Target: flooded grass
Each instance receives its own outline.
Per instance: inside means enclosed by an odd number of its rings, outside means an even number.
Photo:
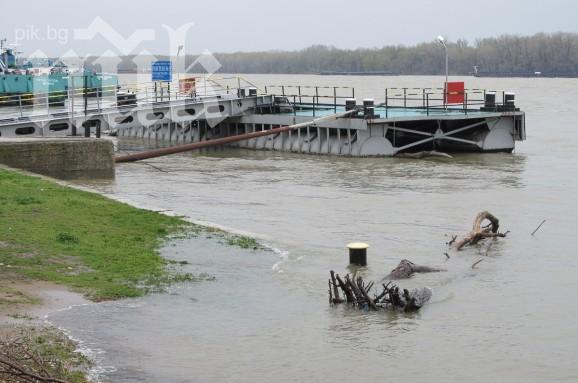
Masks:
[[[175,267],[167,267],[167,261],[159,255],[158,250],[165,238],[172,234],[187,230],[191,225],[180,219],[132,207],[128,205],[110,200],[99,195],[64,187],[42,179],[0,169],[0,236],[5,244],[0,249],[0,273],[7,271],[35,279],[50,281],[66,285],[85,294],[91,299],[102,300],[140,296],[151,287],[195,278],[186,274],[179,273]]]
[[[0,248],[0,274],[8,271],[31,278],[63,284],[83,293],[90,299],[98,301],[140,296],[152,291],[158,292],[170,284],[191,281],[208,280],[207,276],[180,272],[181,263],[164,259],[159,253],[159,249],[165,241],[174,238],[204,235],[229,245],[247,249],[261,249],[259,243],[253,238],[231,234],[221,230],[188,223],[183,219],[141,209],[108,199],[99,195],[62,186],[40,178],[0,169],[0,237],[4,243]]]
[[[263,247],[253,238],[246,236],[231,236],[226,239],[228,245],[232,246],[236,246],[245,249],[259,250]]]
[[[21,291],[7,286],[0,286],[0,311],[3,306],[11,306],[23,304],[36,304],[40,302],[37,298],[29,296]]]

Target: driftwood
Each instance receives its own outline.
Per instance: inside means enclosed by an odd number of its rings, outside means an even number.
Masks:
[[[545,218],[539,225],[531,234],[533,237],[538,230],[539,230],[546,221]]]
[[[335,303],[342,303],[345,301],[341,299],[339,292],[339,289],[336,280],[335,274],[332,270],[330,273],[331,278],[329,282],[330,288],[330,302]],[[333,293],[332,295],[331,286],[333,286]]]
[[[475,269],[477,265],[483,261],[483,259],[481,259],[477,261],[470,267],[473,269]]]
[[[506,237],[509,232],[502,233],[498,232],[499,226],[499,220],[489,212],[485,211],[478,214],[475,219],[472,231],[462,238],[455,240],[451,245],[457,250],[461,250],[464,246],[473,245],[486,238]],[[485,220],[490,221],[488,225],[482,227],[482,224]]]
[[[346,302],[353,307],[359,309],[376,311],[388,309],[398,310],[406,312],[417,311],[430,299],[432,294],[430,288],[415,289],[410,292],[409,290],[400,288],[390,282],[382,285],[382,290],[378,295],[370,294],[374,284],[373,282],[365,283],[361,276],[351,275],[347,274],[343,279],[332,271],[330,271],[329,289],[330,301],[333,304],[346,303],[342,300],[336,300],[335,289],[339,288],[346,298]]]
[[[61,383],[67,383],[66,381],[51,377],[43,374],[41,375],[29,370],[29,369],[10,359],[0,356],[0,374],[7,377],[11,377],[12,381],[17,382],[38,382]],[[36,364],[37,362],[35,359],[34,361]]]
[[[435,151],[419,151],[421,152],[409,153],[400,153],[395,156],[399,158],[403,158],[420,159],[430,157],[440,157],[452,159],[453,157],[447,153]]]
[[[54,329],[48,328],[40,328],[24,327],[11,329],[8,334],[0,338],[0,382],[29,383],[66,383],[70,381],[79,382],[86,382],[83,373],[89,365],[88,360],[74,351],[74,345],[70,340]]]
[[[443,272],[447,270],[425,266],[417,265],[410,261],[403,259],[396,268],[392,270],[390,274],[383,279],[388,279],[392,280],[399,279],[406,279],[411,277],[415,273]]]

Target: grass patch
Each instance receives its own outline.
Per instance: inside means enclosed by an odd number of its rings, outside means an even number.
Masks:
[[[176,235],[172,235],[171,238],[178,239],[194,238],[203,235],[207,238],[213,238],[218,240],[223,244],[251,250],[264,250],[265,248],[260,244],[258,240],[252,237],[233,234],[218,228],[202,226],[201,225],[191,224],[191,225],[186,232],[182,232]],[[172,263],[176,263],[187,264],[187,261],[183,261],[179,262],[175,261],[168,261]]]
[[[10,265],[10,271],[35,279],[50,281],[66,285],[84,293],[91,299],[102,300],[141,296],[151,288],[150,284],[157,285],[183,279],[182,275],[172,272],[166,266],[168,262],[159,255],[158,250],[165,238],[178,232],[198,229],[180,219],[133,207],[98,195],[69,188],[35,177],[0,169],[0,237],[4,246],[0,246],[0,264]]]
[[[79,242],[78,237],[75,236],[68,233],[58,233],[56,237],[56,240],[61,243],[68,244],[76,244]]]
[[[28,314],[18,313],[14,313],[12,314],[8,314],[7,316],[14,319],[20,320],[24,320],[31,321],[35,319],[35,318]]]
[[[16,289],[10,287],[0,286],[0,308],[3,306],[10,306],[23,304],[24,305],[36,304],[40,303],[39,298],[31,297],[20,291]]]
[[[252,237],[242,236],[232,235],[234,236],[228,236],[226,239],[227,244],[231,246],[236,246],[245,249],[250,249],[257,250],[262,248],[258,241]]]

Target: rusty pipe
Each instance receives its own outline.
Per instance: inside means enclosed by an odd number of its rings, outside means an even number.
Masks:
[[[276,128],[270,130],[247,133],[238,135],[204,141],[164,148],[154,150],[119,156],[115,158],[115,163],[135,162],[136,161],[189,151],[228,144],[255,138],[281,133],[313,125],[328,120],[344,117],[358,111],[355,109],[347,112],[335,114],[319,118],[306,122],[293,125]]]

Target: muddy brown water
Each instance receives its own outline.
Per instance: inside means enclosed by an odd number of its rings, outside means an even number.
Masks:
[[[514,154],[461,154],[452,159],[417,160],[382,158],[349,158],[229,149],[176,155],[147,161],[151,165],[129,164],[118,166],[115,181],[84,183],[103,193],[156,209],[173,211],[194,219],[254,235],[274,250],[256,252],[227,247],[213,238],[180,239],[167,243],[162,253],[170,258],[189,261],[187,271],[213,274],[217,280],[173,286],[168,293],[125,301],[77,306],[49,315],[49,320],[67,331],[97,362],[92,375],[104,382],[269,382],[353,380],[366,382],[385,381],[442,382],[451,381],[578,382],[578,305],[573,298],[578,288],[577,222],[578,79],[465,79],[469,87],[510,90],[517,93],[517,102],[527,113],[528,141],[518,144]],[[404,257],[420,264],[448,268],[446,273],[421,274],[400,283],[403,287],[426,286],[433,288],[433,301],[416,314],[362,313],[327,305],[328,270],[346,271],[347,255],[344,245],[352,240],[370,243],[366,278],[380,280]],[[356,86],[358,99],[369,96],[379,99],[385,86],[436,87],[442,78],[417,77],[248,76],[257,84],[280,83]],[[446,242],[452,234],[468,232],[476,212],[487,209],[499,217],[503,229],[511,231],[507,239],[489,242],[445,258]],[[137,150],[153,145],[144,141],[120,140],[121,150]],[[534,236],[529,235],[545,218],[547,222]],[[474,270],[470,265],[483,258]]]

